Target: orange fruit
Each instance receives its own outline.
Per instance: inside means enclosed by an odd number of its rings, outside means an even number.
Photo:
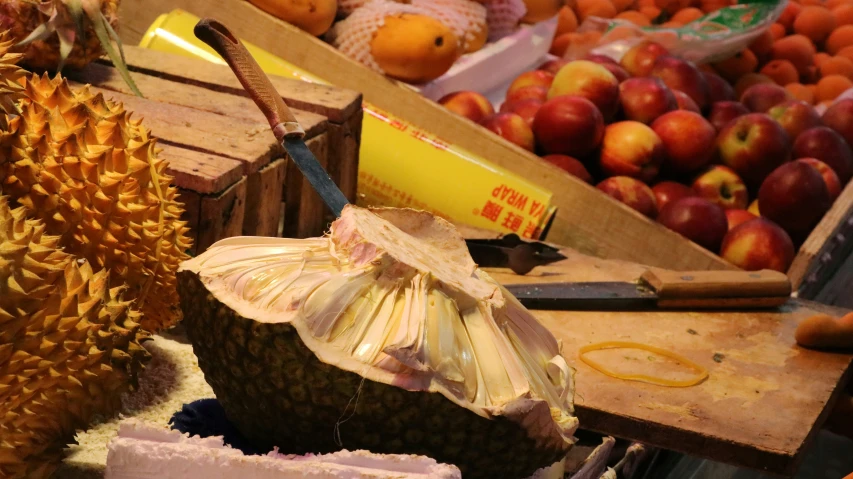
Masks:
[[[574,32],[578,26],[578,20],[574,11],[568,6],[563,6],[558,13],[558,25],[554,37],[567,33]]]
[[[763,32],[757,37],[753,41],[749,46],[749,49],[758,56],[763,56],[769,54],[775,39],[771,31],[768,29]]]
[[[643,7],[653,7],[657,8],[655,2],[655,0],[637,0],[636,2],[637,10],[638,10]]]
[[[686,24],[691,22],[703,16],[705,14],[700,9],[691,7],[680,10],[671,17],[671,21],[680,22]]]
[[[627,10],[617,14],[615,18],[625,20],[642,27],[651,25],[651,20],[641,13],[636,11]]]
[[[610,0],[577,0],[577,8],[578,20],[582,23],[587,17],[594,16],[609,19],[615,17],[618,12]]]
[[[715,63],[713,65],[720,75],[730,82],[734,82],[747,73],[754,72],[757,67],[758,63],[756,56],[750,49],[746,49],[729,58]]]
[[[808,86],[798,83],[791,83],[785,86],[785,88],[795,99],[803,101],[809,104],[814,104],[814,92]]]
[[[830,10],[822,6],[812,5],[803,8],[797,16],[793,24],[793,29],[795,33],[803,35],[807,37],[815,43],[820,43],[826,39],[836,26],[835,22],[835,18]]]
[[[833,55],[834,55],[843,48],[849,46],[853,45],[853,25],[843,25],[832,31],[826,41],[824,47],[825,51]]]
[[[680,10],[688,8],[691,6],[692,0],[656,0],[655,3],[658,8],[671,14],[672,15],[676,14]]]
[[[818,67],[821,77],[825,77],[833,75],[841,75],[849,79],[853,80],[853,61],[845,57],[837,56],[829,59],[824,62]]]
[[[627,10],[634,5],[634,0],[611,0],[618,13],[619,12],[622,12]]]
[[[821,102],[833,100],[842,93],[853,86],[853,82],[847,77],[835,74],[826,76],[820,79],[816,86],[816,101]]]
[[[730,5],[729,1],[723,0],[700,0],[699,5],[700,10],[705,14],[711,13],[726,7]]]
[[[825,4],[826,8],[833,9],[843,5],[853,5],[853,0],[828,0]]]
[[[832,58],[832,56],[824,52],[819,52],[814,55],[814,59],[813,61],[815,65],[819,67],[823,62],[831,58]]]
[[[757,73],[747,73],[737,80],[734,86],[737,98],[740,98],[745,90],[754,85],[764,83],[775,83],[772,79],[764,75]]]
[[[760,73],[769,77],[780,86],[783,86],[792,83],[797,82],[799,78],[799,73],[792,63],[787,60],[772,60],[763,67],[761,68]]]
[[[853,4],[843,4],[845,5],[840,5],[832,9],[832,13],[835,19],[837,28],[839,26],[853,24]]]
[[[660,9],[654,6],[650,6],[648,7],[642,7],[638,10],[651,21],[653,21],[659,17],[662,13]]]
[[[561,58],[564,56],[566,50],[572,41],[578,34],[571,32],[569,33],[565,33],[555,37],[552,42],[549,52],[551,54]]]
[[[814,45],[809,38],[803,35],[798,34],[785,37],[775,41],[771,49],[771,57],[774,59],[782,59],[790,61],[797,69],[801,75],[807,73],[808,67],[813,65],[816,50]]]
[[[820,74],[817,66],[812,65],[807,68],[807,71],[803,74],[801,74],[800,81],[806,84],[814,83],[820,78]]]
[[[853,62],[853,46],[849,47],[845,47],[841,49],[841,50],[837,52],[836,56],[841,56],[849,59]]]
[[[799,4],[795,2],[791,1],[786,6],[779,18],[777,19],[777,23],[781,24],[784,28],[788,31],[792,30],[794,21],[802,9],[803,7]]]
[[[774,40],[774,41],[783,38],[786,34],[786,30],[784,26],[779,23],[773,23],[768,29]]]

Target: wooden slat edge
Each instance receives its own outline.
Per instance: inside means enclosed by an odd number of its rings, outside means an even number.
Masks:
[[[850,181],[828,211],[811,233],[801,247],[788,271],[792,283],[800,296],[809,299],[814,297],[838,269],[846,257],[853,249],[853,241],[849,240],[853,232],[853,181]]]
[[[162,52],[134,46],[126,46],[125,51],[128,67],[133,72],[158,76],[169,79],[183,78],[187,82],[229,93],[247,96],[239,82],[228,67],[203,60],[190,58],[177,54]],[[319,114],[336,123],[343,123],[362,107],[362,94],[356,91],[339,87],[306,82],[295,79],[273,75],[269,75],[273,85],[291,107]],[[100,60],[101,63],[110,64],[107,60]]]

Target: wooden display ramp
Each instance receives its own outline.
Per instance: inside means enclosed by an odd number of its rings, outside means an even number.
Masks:
[[[812,351],[796,346],[792,335],[798,322],[820,311],[841,315],[843,311],[795,299],[777,312],[724,313],[720,312],[533,312],[561,340],[564,356],[577,371],[575,405],[582,428],[739,466],[752,468],[791,477],[849,377],[853,355]],[[213,396],[184,337],[169,335],[179,343],[157,337],[155,359],[140,379],[140,391],[125,398],[123,415],[165,424],[182,404]],[[612,378],[594,370],[578,360],[577,350],[584,345],[613,340],[633,341],[663,348],[688,358],[709,370],[709,378],[699,385],[686,388],[671,388]],[[636,264],[592,258],[565,248],[567,259],[520,276],[503,269],[486,269],[501,283],[580,281],[629,281],[638,277],[645,268]],[[102,477],[107,444],[117,429],[118,419],[114,419],[77,435],[79,444],[72,447],[59,476],[71,479]],[[650,361],[650,354],[632,349],[598,353],[607,356],[609,366],[640,369],[652,375],[669,376],[674,372],[662,362]]]
[[[575,404],[581,428],[735,465],[788,476],[794,475],[808,445],[821,426],[850,374],[852,355],[811,351],[795,345],[794,332],[798,322],[820,311],[840,316],[844,311],[815,303],[794,299],[775,312],[599,312],[533,311],[536,316],[562,341],[562,353],[577,370]],[[693,387],[675,388],[613,378],[594,370],[578,359],[578,349],[586,345],[608,341],[629,341],[659,347],[686,357],[709,371],[708,379]],[[505,269],[486,268],[502,284],[562,282],[567,281],[635,281],[646,268],[635,264],[593,258],[565,249],[566,260],[536,269],[524,277]],[[658,377],[683,378],[673,364],[641,350],[623,349],[587,353],[598,361],[621,372],[639,372]]]

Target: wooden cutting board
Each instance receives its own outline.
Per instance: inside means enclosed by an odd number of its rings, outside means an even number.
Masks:
[[[775,312],[585,312],[533,311],[536,316],[561,340],[565,357],[577,369],[575,403],[581,428],[596,431],[726,463],[788,476],[795,472],[810,441],[818,431],[850,374],[853,356],[813,351],[796,346],[793,335],[798,322],[820,311],[841,316],[844,311],[809,302],[793,300]],[[578,349],[586,345],[612,340],[637,342],[662,348],[686,357],[710,371],[708,379],[695,387],[674,388],[612,378],[597,371],[578,360]],[[505,269],[485,269],[502,284],[573,281],[634,281],[645,269],[637,264],[603,260],[564,250],[567,260],[537,268],[524,277]],[[669,361],[640,350],[620,349],[587,353],[590,357],[622,372],[640,372],[660,377],[677,378],[690,376]]]

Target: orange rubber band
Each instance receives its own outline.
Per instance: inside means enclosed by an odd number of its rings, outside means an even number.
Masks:
[[[578,353],[579,359],[592,368],[604,374],[615,378],[642,382],[669,387],[690,387],[700,383],[709,377],[708,370],[684,357],[672,352],[652,346],[634,342],[622,341],[609,341],[581,347]],[[583,356],[587,353],[595,350],[614,349],[624,349],[638,349],[648,351],[677,361],[697,372],[697,376],[687,380],[677,381],[640,374],[619,374],[609,370],[599,363]]]

